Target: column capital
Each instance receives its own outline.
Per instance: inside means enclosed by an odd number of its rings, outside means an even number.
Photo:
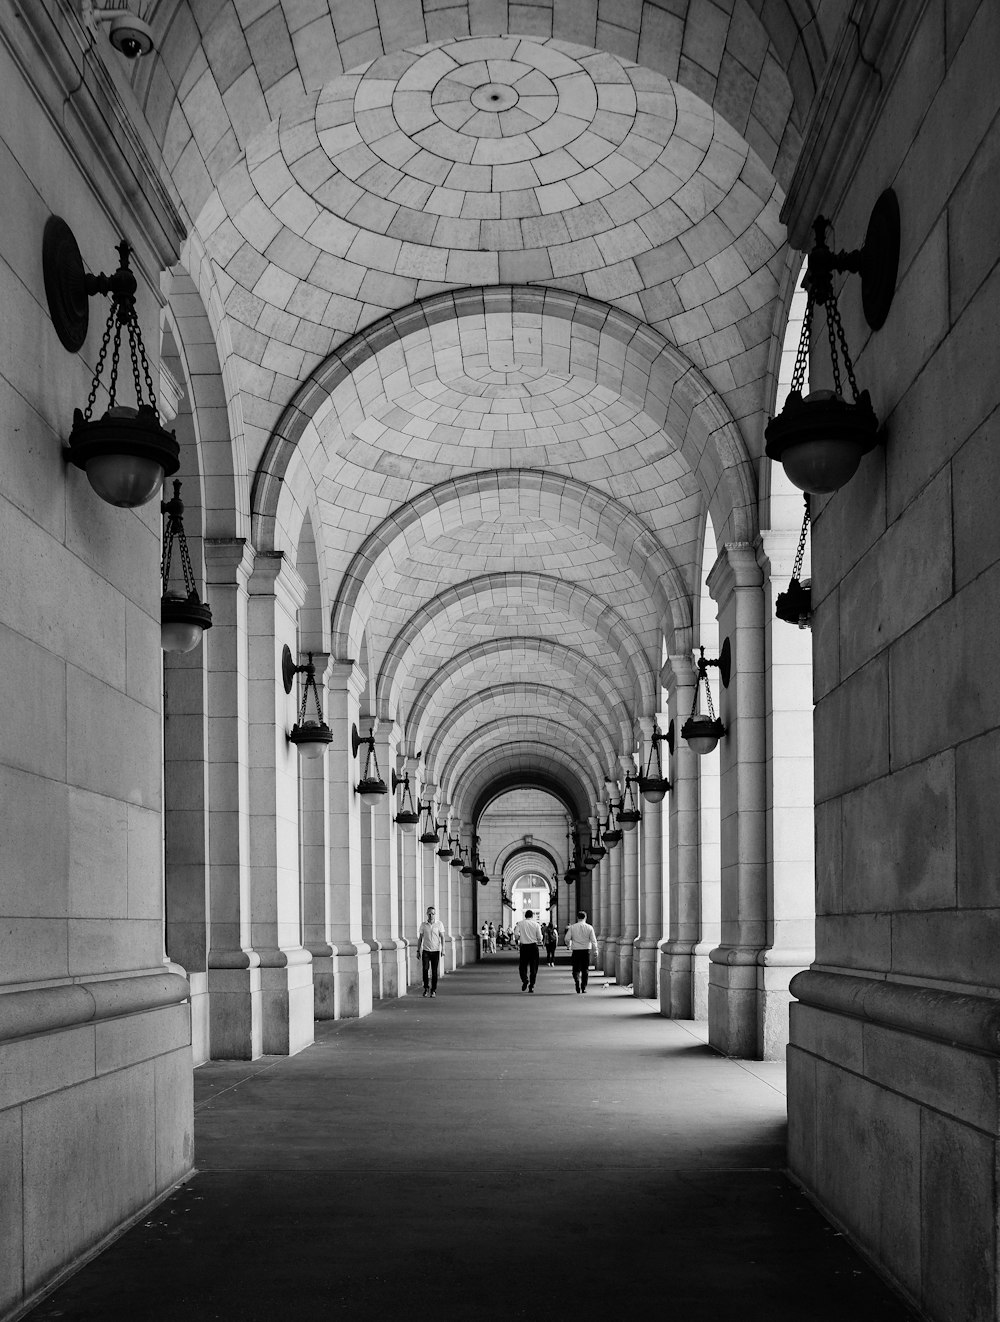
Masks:
[[[250,577],[248,587],[251,596],[264,596],[273,595],[291,613],[297,612],[304,604],[306,592],[305,583],[298,571],[285,556],[282,551],[257,553]]]
[[[737,589],[758,588],[763,584],[763,576],[757,560],[755,548],[748,542],[735,542],[726,544],[714,563],[707,580],[711,597],[721,609],[728,597]]]
[[[783,580],[791,576],[797,551],[800,533],[782,530],[762,530],[754,544],[758,564],[766,580]],[[808,538],[805,561],[808,562]]]
[[[697,681],[697,668],[691,653],[669,655],[662,668],[660,677],[662,685],[669,693],[684,688],[693,688]]]
[[[246,538],[205,538],[202,545],[206,577],[206,587],[230,585],[245,581],[252,571],[255,559],[254,549]]]

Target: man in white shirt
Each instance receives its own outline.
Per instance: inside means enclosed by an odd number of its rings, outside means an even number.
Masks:
[[[587,920],[586,911],[577,911],[576,921],[567,928],[566,941],[571,953],[572,970],[576,993],[586,993],[591,955],[596,959],[598,949],[595,930]]]
[[[519,970],[521,978],[521,989],[534,993],[539,961],[539,947],[543,941],[543,937],[540,926],[533,918],[533,911],[529,909],[514,928],[515,936],[519,943]]]
[[[436,997],[436,990],[438,979],[439,964],[446,933],[443,925],[436,917],[435,907],[428,907],[426,921],[421,924],[417,942],[417,955],[422,960],[423,996]]]

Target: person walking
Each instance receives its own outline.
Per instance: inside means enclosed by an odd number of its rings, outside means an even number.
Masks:
[[[490,953],[496,953],[496,949],[495,928],[490,920],[488,927],[488,946]]]
[[[556,926],[551,920],[543,928],[546,956],[546,963],[547,967],[551,967],[555,965],[555,954],[558,943],[558,932]]]
[[[439,965],[446,935],[444,925],[436,917],[436,909],[432,906],[427,908],[427,917],[420,927],[417,943],[417,955],[421,960],[423,987],[423,996],[435,997],[438,980]]]
[[[543,941],[543,935],[540,926],[534,919],[532,910],[528,909],[521,920],[515,926],[514,933],[519,945],[519,971],[521,979],[521,989],[534,993],[539,961],[539,947]]]
[[[596,959],[598,950],[595,928],[587,921],[587,913],[581,909],[576,916],[576,921],[566,929],[566,942],[571,954],[571,961],[574,984],[577,993],[586,993],[591,955]]]

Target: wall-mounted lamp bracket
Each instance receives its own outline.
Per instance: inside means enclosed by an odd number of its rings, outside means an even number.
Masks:
[[[893,299],[898,271],[900,240],[900,215],[898,201],[893,189],[886,189],[878,198],[872,210],[863,247],[852,251],[831,251],[826,242],[826,233],[830,223],[821,215],[814,223],[815,245],[808,258],[808,266],[803,286],[818,305],[824,305],[832,295],[832,277],[834,273],[860,273],[862,284],[862,304],[866,321],[872,330],[879,330],[886,321]]]

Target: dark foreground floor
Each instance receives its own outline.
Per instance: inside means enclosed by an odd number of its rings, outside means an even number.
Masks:
[[[904,1322],[910,1315],[784,1176],[783,1067],[726,1061],[704,1045],[697,1025],[661,1020],[652,1007],[597,977],[586,996],[575,995],[567,967],[541,970],[535,995],[522,993],[513,965],[498,959],[445,977],[435,1000],[412,996],[382,1005],[367,1019],[320,1025],[316,1044],[295,1057],[211,1064],[196,1071],[197,1175],[33,1312],[31,1318],[265,1322],[330,1316],[435,1319],[636,1319],[642,1315],[688,1321],[733,1310],[741,1322]]]

